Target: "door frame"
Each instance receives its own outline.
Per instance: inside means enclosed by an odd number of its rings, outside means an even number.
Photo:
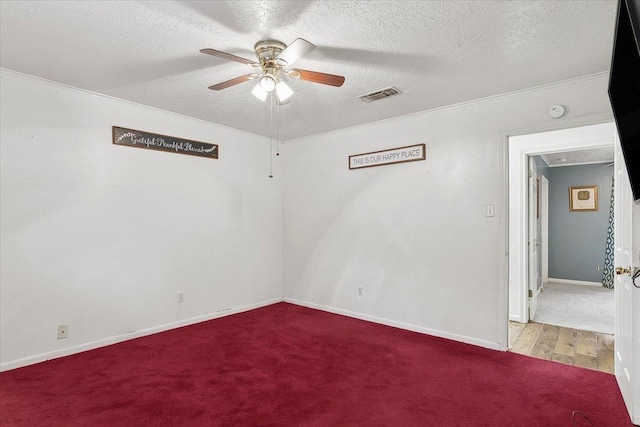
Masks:
[[[539,247],[539,233],[538,222],[536,217],[539,212],[540,194],[540,185],[536,162],[534,156],[530,155],[527,158],[528,181],[527,208],[527,240],[528,283],[527,287],[528,299],[528,318],[533,320],[537,308],[538,286],[538,281],[541,280],[541,272],[537,269],[541,262],[541,255]]]
[[[572,126],[554,130],[546,130],[512,133],[505,133],[506,144],[508,211],[507,247],[508,261],[508,319],[526,324],[529,320],[528,297],[528,257],[527,242],[528,220],[527,198],[528,180],[528,157],[533,155],[609,146],[613,147],[614,141],[615,123],[610,119],[586,123],[577,123]]]

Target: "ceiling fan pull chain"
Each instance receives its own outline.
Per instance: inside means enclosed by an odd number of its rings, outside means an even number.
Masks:
[[[279,126],[280,120],[279,120],[281,104],[279,103],[277,104],[276,117],[276,156],[280,156],[279,149],[280,144],[279,131]]]
[[[270,142],[270,146],[269,167],[269,178],[273,178],[272,170],[273,164],[273,92],[271,92],[270,95],[270,135],[271,133]]]

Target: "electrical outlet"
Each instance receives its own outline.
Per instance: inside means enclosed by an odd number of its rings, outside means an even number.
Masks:
[[[486,217],[495,217],[495,205],[491,204],[487,204],[485,208]]]
[[[178,302],[184,302],[184,292],[179,292],[178,295]]]
[[[69,330],[69,326],[67,325],[60,325],[59,324],[58,329],[57,339],[64,339],[68,338]]]
[[[596,268],[597,271],[601,271],[602,270],[602,266],[601,265],[597,265]]]
[[[357,286],[357,295],[361,297],[364,296],[364,288],[363,286],[359,286],[358,288]]]

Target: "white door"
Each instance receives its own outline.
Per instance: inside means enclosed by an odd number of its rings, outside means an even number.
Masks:
[[[548,220],[549,210],[549,180],[542,174],[540,182],[541,187],[540,192],[540,206],[539,208],[541,220],[541,237],[542,241],[541,252],[541,277],[542,283],[549,283],[548,264],[548,230],[549,224]]]
[[[615,152],[615,187],[614,192],[615,202],[615,226],[614,233],[616,277],[614,287],[616,309],[615,328],[615,374],[623,397],[630,414],[640,413],[640,408],[633,408],[633,402],[638,400],[638,396],[634,396],[633,383],[634,377],[638,379],[638,373],[634,373],[632,365],[633,355],[633,328],[632,315],[633,301],[632,296],[633,286],[629,272],[632,262],[632,198],[630,185],[619,140],[616,133]],[[640,419],[635,418],[634,422],[639,423]]]
[[[538,223],[539,213],[539,182],[536,163],[533,157],[529,156],[529,205],[528,221],[529,225],[528,230],[528,246],[529,250],[528,265],[529,272],[528,276],[529,310],[529,320],[533,320],[537,307],[537,297],[540,281],[541,283],[540,264],[540,249],[541,243],[538,235],[539,231]]]

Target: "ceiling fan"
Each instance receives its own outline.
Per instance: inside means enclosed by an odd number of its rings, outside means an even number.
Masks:
[[[282,80],[282,76],[338,87],[342,86],[346,78],[342,76],[300,69],[290,68],[294,63],[315,49],[315,45],[299,37],[288,46],[278,40],[264,40],[256,43],[254,49],[257,59],[256,61],[247,59],[228,53],[208,48],[199,50],[200,52],[217,57],[242,63],[255,69],[254,72],[210,86],[209,89],[217,91],[251,80],[255,80],[259,82],[252,91],[253,95],[264,102],[268,95],[275,90],[278,103],[282,104],[289,100],[294,91]]]

